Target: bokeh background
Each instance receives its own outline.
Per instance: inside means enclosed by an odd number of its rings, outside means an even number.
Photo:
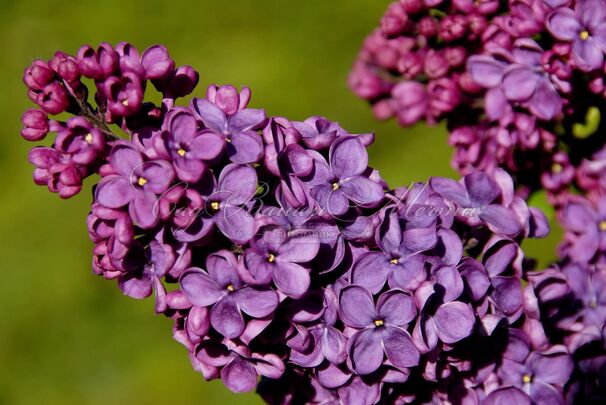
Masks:
[[[196,94],[202,95],[208,83],[247,85],[253,89],[252,107],[264,107],[269,115],[281,115],[300,121],[311,115],[325,115],[353,133],[376,131],[377,140],[370,150],[371,163],[393,187],[423,180],[432,175],[457,176],[449,166],[450,153],[444,128],[420,126],[404,130],[393,122],[381,123],[375,121],[367,105],[353,96],[346,86],[347,73],[363,39],[377,24],[389,0],[216,0],[174,1],[140,0],[22,1],[0,0],[0,76],[3,82],[0,91],[0,237],[0,404],[260,404],[255,394],[234,395],[217,382],[207,383],[191,368],[185,350],[171,338],[171,321],[153,314],[152,301],[137,301],[123,296],[113,283],[94,276],[90,268],[92,244],[88,240],[85,221],[91,199],[90,180],[81,194],[65,202],[30,181],[32,169],[26,159],[30,145],[19,137],[20,115],[29,105],[21,79],[23,69],[36,57],[49,59],[57,48],[72,54],[84,43],[129,41],[141,49],[156,43],[166,44],[177,64],[190,64],[200,71],[201,82]],[[527,244],[528,252],[545,264],[554,258],[558,231],[548,239]],[[534,205],[543,205],[539,197]]]

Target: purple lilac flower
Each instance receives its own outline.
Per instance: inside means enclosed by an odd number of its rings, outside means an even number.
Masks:
[[[87,224],[93,247],[93,272],[116,281],[124,294],[139,299],[155,294],[155,310],[174,320],[173,337],[185,347],[193,368],[208,380],[221,378],[230,391],[243,392],[256,388],[271,403],[408,403],[414,400],[455,403],[499,401],[503,396],[524,402],[529,396],[521,385],[501,389],[504,358],[533,370],[531,357],[511,359],[500,343],[508,335],[527,333],[533,353],[555,353],[563,343],[578,356],[602,343],[600,291],[602,256],[598,251],[584,269],[591,274],[589,287],[568,288],[581,269],[535,271],[518,246],[524,238],[545,236],[548,220],[515,193],[513,178],[497,167],[505,161],[513,167],[520,163],[511,145],[523,145],[524,152],[551,145],[548,157],[556,162],[555,137],[545,124],[512,106],[512,114],[493,128],[489,121],[475,137],[460,131],[461,145],[485,141],[495,146],[494,165],[478,151],[469,151],[469,167],[483,161],[491,171],[471,174],[458,183],[439,178],[390,191],[375,169],[369,168],[366,148],[374,141],[374,134],[351,135],[336,123],[317,116],[297,123],[282,117],[266,117],[262,110],[247,108],[252,93],[245,86],[240,93],[232,86],[208,86],[205,99],[195,99],[186,107],[175,107],[175,99],[190,93],[198,82],[198,73],[189,66],[176,67],[164,46],[154,46],[142,52],[124,41],[116,46],[83,47],[76,57],[59,52],[49,61],[35,61],[23,76],[31,99],[43,108],[24,116],[24,137],[36,141],[57,133],[51,147],[36,147],[30,154],[35,181],[66,198],[78,193],[86,176],[100,174]],[[413,83],[426,74],[432,78],[407,100],[406,86],[372,79],[364,86],[374,93],[376,113],[401,115],[407,123],[421,117],[433,121],[482,93],[463,72],[467,53],[475,51],[462,43],[479,40],[496,8],[493,0],[479,2],[402,0],[383,21],[389,41],[378,32],[367,42],[365,70],[390,69]],[[545,6],[514,1],[525,31],[533,30]],[[564,49],[554,48],[545,69],[554,75],[563,75]],[[590,367],[579,363],[571,388],[590,378]],[[150,84],[161,93],[159,106],[142,98]],[[82,78],[94,79],[97,87],[90,101]],[[560,391],[566,387],[537,376],[533,381]],[[408,36],[410,27],[426,37],[423,44]],[[414,107],[416,97],[423,106],[408,116],[402,106]],[[565,190],[565,179],[553,178],[554,188]],[[599,169],[588,174],[586,184],[595,184]],[[401,106],[388,96],[397,85]],[[72,114],[64,123],[50,111]],[[426,55],[433,44],[445,44]],[[331,204],[329,195],[337,195],[337,204]],[[500,28],[514,34],[504,21]],[[330,215],[334,205],[341,214]]]
[[[522,344],[516,344],[514,349],[509,351],[504,359],[498,373],[504,385],[516,387],[526,393],[531,398],[532,402],[537,404],[556,403],[564,404],[563,388],[572,373],[573,365],[572,359],[565,349],[554,347],[546,352],[530,352],[530,348]],[[503,401],[511,401],[515,398],[509,395],[519,396],[513,393],[503,397]]]
[[[264,230],[258,238],[253,239],[250,248],[245,251],[244,260],[247,270],[245,279],[255,284],[263,285],[272,281],[279,290],[289,296],[297,298],[306,293],[311,283],[310,270],[303,265],[315,258],[319,248],[319,242],[317,238],[308,236],[305,232],[290,232],[286,233],[279,227]]]
[[[329,164],[320,156],[316,157],[312,178],[308,180],[312,195],[329,215],[338,216],[345,214],[350,207],[350,201],[354,206],[371,207],[376,206],[383,198],[382,186],[363,175],[368,167],[368,156],[364,146],[358,138],[342,136],[332,144],[329,153]]]
[[[589,262],[595,255],[598,251],[602,252],[606,250],[606,198],[601,198],[595,206],[585,199],[578,198],[570,201],[562,208],[561,221],[566,231],[566,244],[570,246],[566,250],[567,254],[575,261],[582,262]]]
[[[398,368],[404,369],[418,365],[419,360],[419,353],[406,329],[407,324],[416,317],[416,309],[413,298],[402,290],[391,290],[381,295],[378,300],[376,306],[371,294],[362,287],[353,285],[341,291],[339,312],[344,324],[358,331],[350,337],[348,344],[348,350],[351,357],[352,368],[360,375],[370,374],[379,368],[383,362],[385,355],[392,365]]]
[[[109,158],[112,174],[105,176],[99,184],[96,191],[96,200],[101,204],[109,208],[117,208],[128,205],[130,214],[141,227],[146,228],[154,227],[158,219],[154,214],[154,205],[156,201],[156,197],[168,188],[174,176],[172,169],[169,163],[165,161],[145,161],[143,155],[129,145],[125,143],[114,146]]]
[[[352,283],[359,285],[368,289],[371,293],[375,294],[380,291],[388,279],[390,288],[400,288],[413,291],[426,279],[426,273],[424,268],[425,259],[420,252],[433,248],[437,242],[436,227],[417,228],[406,230],[401,229],[400,222],[396,212],[386,211],[384,220],[378,230],[380,238],[377,242],[382,252],[368,252],[358,259],[352,271]]]
[[[511,209],[506,208],[499,204],[492,203],[500,196],[501,192],[496,182],[489,176],[484,173],[474,173],[465,176],[462,183],[458,183],[448,179],[443,179],[439,178],[430,180],[432,189],[445,198],[455,203],[461,207],[470,209],[470,214],[469,219],[476,218],[486,223],[495,232],[511,236],[518,234],[521,230],[519,223],[515,218],[514,213]]]
[[[256,387],[258,376],[260,375],[275,379],[280,377],[284,371],[285,366],[278,356],[271,354],[261,354],[250,351],[246,346],[228,341],[224,343],[218,342],[211,340],[206,340],[201,343],[197,349],[196,359],[210,367],[221,368],[220,376],[225,385],[234,392],[244,392],[251,391]]]
[[[271,314],[278,305],[278,296],[275,291],[257,289],[246,285],[241,279],[237,270],[239,264],[235,256],[227,251],[221,251],[209,256],[206,261],[206,266],[208,273],[200,269],[190,268],[180,277],[180,285],[187,299],[194,305],[202,307],[213,306],[210,310],[210,321],[212,326],[225,337],[229,339],[237,338],[244,332],[245,324],[243,313],[255,318],[262,318]]]
[[[216,159],[223,151],[225,141],[218,135],[211,131],[198,131],[197,123],[192,113],[187,109],[178,109],[173,110],[167,114],[162,134],[155,140],[156,148],[160,157],[172,160],[177,177],[181,180],[188,182],[197,182],[202,176],[206,168],[204,162]]]
[[[262,110],[245,108],[248,102],[248,98],[240,98],[236,89],[231,86],[224,86],[216,90],[216,98],[214,103],[207,99],[194,99],[191,106],[193,111],[206,127],[224,136],[227,143],[227,155],[232,162],[239,163],[254,163],[261,159],[263,151],[263,145],[261,137],[255,132],[265,121],[265,114]]]
[[[557,8],[548,16],[546,25],[548,30],[557,40],[572,42],[572,54],[574,61],[578,68],[584,71],[590,71],[602,68],[604,61],[604,52],[606,52],[606,3],[602,0],[577,0],[574,10],[566,7]]]

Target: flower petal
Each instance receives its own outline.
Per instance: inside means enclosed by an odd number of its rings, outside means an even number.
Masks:
[[[210,320],[212,327],[228,339],[233,339],[239,337],[243,332],[245,328],[245,323],[241,312],[237,305],[235,298],[231,295],[226,295],[213,306],[210,311]]]
[[[233,162],[242,164],[259,162],[258,161],[262,158],[264,149],[262,139],[260,135],[253,131],[245,131],[241,132],[237,132],[231,135],[230,141],[227,145],[227,157]]]
[[[273,313],[279,304],[279,299],[277,293],[271,290],[258,290],[250,287],[246,287],[236,291],[236,299],[237,303],[242,310],[244,312],[248,315],[255,318],[261,318],[269,315]]]
[[[529,67],[522,65],[513,65],[515,66],[507,70],[503,77],[502,85],[502,89],[506,97],[512,101],[528,101],[536,91],[540,77],[539,74]]]
[[[500,83],[503,75],[504,67],[504,63],[499,62],[490,56],[482,55],[474,55],[469,58],[468,63],[468,71],[470,72],[471,76],[476,83],[485,88],[492,88],[498,86]]]
[[[310,278],[309,271],[303,267],[297,264],[288,262],[280,262],[274,267],[273,280],[277,288],[282,292],[288,296],[295,298],[301,297],[302,295],[306,293],[309,288],[311,280]]]
[[[557,9],[548,16],[546,23],[547,28],[552,35],[556,38],[563,41],[572,41],[578,39],[579,34],[583,29],[583,28],[577,19],[576,13],[572,10],[565,7]]]
[[[352,283],[364,287],[373,294],[378,293],[383,287],[390,273],[395,270],[396,266],[390,263],[390,258],[381,252],[369,252],[358,259],[352,271]]]
[[[103,178],[97,186],[95,193],[95,200],[107,208],[118,208],[124,206],[130,202],[135,191],[129,181],[124,177],[115,175],[111,175]]]
[[[231,362],[221,370],[221,379],[227,388],[236,393],[250,392],[257,386],[257,378],[258,376],[253,366],[248,362],[242,359],[237,355],[232,362]]]
[[[474,314],[471,308],[466,304],[461,302],[455,301],[440,306],[433,317],[435,323],[438,336],[444,343],[451,344],[457,342],[469,336],[472,332],[475,320]]]
[[[383,199],[384,195],[383,187],[379,184],[363,176],[355,176],[342,181],[338,184],[340,188],[348,198],[351,201],[356,205],[364,207],[367,206],[373,206],[380,202]]]
[[[365,171],[368,165],[368,157],[366,149],[359,139],[351,136],[343,136],[333,143],[330,149],[329,156],[330,165],[335,176],[340,179],[359,175]]]
[[[348,350],[354,371],[360,375],[367,375],[377,370],[381,365],[383,361],[384,355],[381,339],[381,333],[377,333],[375,329],[365,329],[353,335],[348,342]]]
[[[181,289],[190,303],[194,305],[204,307],[211,305],[217,302],[224,294],[219,284],[214,280],[209,277],[206,273],[199,269],[192,268],[185,271],[180,280]]]
[[[355,285],[350,285],[341,290],[339,304],[339,314],[342,321],[348,326],[355,328],[363,328],[373,324],[373,321],[377,319],[377,315],[372,295],[365,288]]]
[[[377,304],[377,311],[380,318],[388,324],[402,327],[413,321],[417,314],[417,310],[414,298],[408,293],[401,290],[391,290],[382,294],[379,298]]]
[[[381,334],[384,348],[387,358],[396,368],[404,368],[413,367],[419,364],[420,354],[413,342],[409,333],[403,329],[392,326],[388,326],[383,329]]]

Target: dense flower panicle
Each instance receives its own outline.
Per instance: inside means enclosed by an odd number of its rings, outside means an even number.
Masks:
[[[606,3],[602,0],[553,1],[549,0],[509,0],[506,5],[491,1],[481,2],[450,1],[428,2],[394,2],[382,18],[381,27],[368,36],[352,69],[349,83],[356,94],[372,103],[374,114],[380,119],[395,117],[402,126],[409,126],[422,119],[429,123],[447,119],[450,136],[449,143],[455,150],[451,164],[463,174],[502,167],[512,175],[523,195],[541,188],[546,190],[551,204],[558,210],[565,203],[567,191],[572,187],[584,187],[575,172],[582,172],[584,162],[600,152],[604,142],[597,139],[602,129],[599,111],[603,111],[606,34]]]
[[[470,173],[458,182],[440,178],[392,190],[368,164],[367,146],[373,142],[374,134],[352,134],[323,117],[313,117],[301,122],[266,115],[263,110],[248,107],[252,92],[247,88],[210,85],[204,97],[195,98],[185,107],[175,105],[174,98],[190,92],[198,79],[190,68],[177,68],[164,47],[153,46],[141,54],[131,45],[122,43],[115,47],[103,43],[96,49],[84,46],[75,57],[58,52],[50,63],[34,62],[24,79],[33,96],[52,84],[65,93],[64,110],[76,115],[64,122],[47,118],[59,109],[27,110],[22,135],[29,140],[42,140],[49,131],[57,134],[52,147],[35,147],[30,154],[35,181],[66,198],[79,192],[84,178],[95,173],[100,175],[87,223],[94,249],[93,272],[116,282],[124,294],[137,299],[155,296],[154,309],[174,320],[173,337],[187,348],[192,365],[207,380],[220,378],[234,393],[256,389],[269,403],[374,403],[443,402],[495,403],[513,398],[523,402],[562,401],[572,365],[569,351],[575,350],[575,332],[597,338],[594,296],[600,277],[591,277],[593,285],[567,290],[583,295],[588,311],[564,318],[556,325],[571,328],[561,344],[549,343],[541,321],[551,281],[537,279],[519,246],[524,238],[544,237],[548,231],[547,217],[515,195],[513,181],[502,169]],[[440,82],[440,61],[427,61],[426,70],[437,79],[427,87],[434,96],[428,107],[450,103],[449,82]],[[407,26],[402,15],[421,11],[421,2],[403,1],[382,24],[394,36]],[[462,38],[461,16],[434,26],[426,19],[422,29],[429,33],[434,27],[447,42]],[[495,12],[495,1],[473,3],[453,2],[454,9],[483,16]],[[160,107],[142,99],[147,80],[164,94]],[[601,221],[593,233],[571,228],[570,243],[599,236]],[[82,77],[96,81],[95,109],[88,101]],[[586,266],[598,266],[601,248],[599,243]],[[558,187],[570,180],[563,176],[546,180]],[[562,369],[555,376],[541,368],[545,363]],[[442,56],[460,61],[453,49]],[[114,127],[118,125],[128,138],[117,137]]]
[[[431,187],[441,196],[455,201],[461,207],[473,208],[476,193],[465,183],[480,172],[488,172],[505,196],[493,214],[489,208],[478,215],[465,215],[466,225],[477,226],[479,220],[494,233],[519,232],[514,222],[498,221],[511,215],[526,218],[529,212],[518,199],[543,190],[565,232],[557,264],[542,272],[527,272],[516,265],[510,268],[528,282],[526,288],[500,270],[502,259],[509,263],[515,255],[513,247],[498,241],[482,254],[489,258],[481,261],[488,271],[476,293],[490,296],[490,303],[498,303],[509,321],[525,332],[525,352],[512,362],[506,353],[472,381],[461,382],[468,403],[571,403],[602,402],[606,399],[605,354],[605,313],[602,303],[606,222],[606,151],[603,138],[604,120],[606,29],[606,2],[602,0],[511,0],[507,2],[427,1],[401,0],[390,5],[381,20],[380,27],[367,37],[350,74],[350,86],[357,95],[369,101],[378,119],[396,118],[403,127],[423,120],[431,124],[446,119],[450,145],[454,150],[452,164],[467,180],[461,185],[442,179],[432,180]],[[368,288],[396,287],[391,274],[380,266],[384,251],[365,254],[351,274]],[[427,401],[448,401],[448,390],[436,390]],[[469,261],[459,274],[478,275]],[[502,169],[510,174],[514,182],[503,187]],[[375,271],[364,270],[367,257],[373,258]],[[445,297],[456,283],[453,279],[443,287]],[[481,195],[482,206],[490,208],[489,196]],[[540,367],[562,374],[543,376]],[[468,391],[482,380],[483,390]],[[496,293],[484,290],[489,280]],[[376,245],[383,250],[381,238]],[[496,324],[485,322],[488,329]]]

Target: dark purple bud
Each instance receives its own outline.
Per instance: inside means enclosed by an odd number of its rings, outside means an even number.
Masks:
[[[184,65],[177,68],[169,78],[164,93],[173,98],[183,97],[191,93],[197,85],[199,81],[199,76],[198,72],[188,65]]]
[[[422,10],[425,6],[423,0],[400,0],[399,2],[403,9],[409,14],[413,14],[417,13]]]
[[[175,62],[171,59],[167,50],[163,45],[156,45],[146,49],[141,58],[141,63],[145,69],[146,73],[146,79],[163,79],[168,77],[173,71],[175,67]]]
[[[389,7],[387,11],[384,15],[381,20],[381,27],[383,34],[387,37],[393,37],[397,36],[402,33],[405,28],[408,21],[408,16],[401,5],[398,3],[392,3]]]
[[[75,58],[60,51],[57,51],[54,56],[49,62],[50,68],[55,72],[64,80],[69,83],[74,82],[79,79],[81,75],[78,63]]]
[[[448,42],[460,39],[466,34],[466,21],[464,16],[460,15],[445,16],[440,22],[439,29],[439,36],[444,40]]]
[[[81,72],[84,76],[98,80],[103,80],[115,72],[118,66],[119,57],[110,44],[103,42],[96,50],[87,45],[81,47],[77,54],[77,58]]]
[[[23,115],[21,120],[23,124],[23,129],[21,130],[21,134],[27,141],[39,141],[43,139],[48,132],[48,120],[47,116],[43,111],[35,109],[28,109]]]
[[[427,112],[428,104],[427,94],[425,88],[421,83],[409,81],[407,82],[402,82],[395,86],[392,92],[392,96],[394,100],[396,112],[395,112],[399,123],[404,126],[409,126],[415,123],[424,117]]]
[[[436,79],[445,76],[448,72],[449,68],[449,64],[447,60],[443,51],[438,51],[431,49],[427,52],[425,57],[424,64],[424,71],[430,79],[431,78]]]
[[[460,46],[448,48],[444,49],[444,56],[451,68],[452,67],[460,67],[465,63],[467,54],[464,47]]]
[[[429,38],[433,37],[437,34],[438,30],[438,23],[435,18],[429,16],[424,17],[418,22],[417,27],[419,34]]]
[[[460,103],[461,95],[459,90],[455,81],[447,78],[443,78],[429,82],[427,90],[430,100],[430,108],[433,114],[437,116],[443,113],[452,111]]]
[[[141,58],[139,53],[137,49],[132,45],[126,42],[120,42],[116,47],[116,51],[119,56],[119,67],[122,72],[125,72],[129,71],[134,73],[142,79],[142,80],[146,78],[146,71],[141,62]]]
[[[46,112],[50,114],[58,114],[66,110],[69,105],[69,97],[64,87],[58,82],[53,82],[44,87],[43,91],[38,94],[36,98],[36,103]]]
[[[53,73],[47,63],[41,60],[35,60],[32,65],[27,68],[24,73],[23,80],[26,85],[29,89],[38,91],[43,89],[53,78]]]
[[[404,78],[409,79],[413,79],[423,71],[423,60],[418,54],[414,53],[409,53],[401,57],[398,63],[398,70]]]

